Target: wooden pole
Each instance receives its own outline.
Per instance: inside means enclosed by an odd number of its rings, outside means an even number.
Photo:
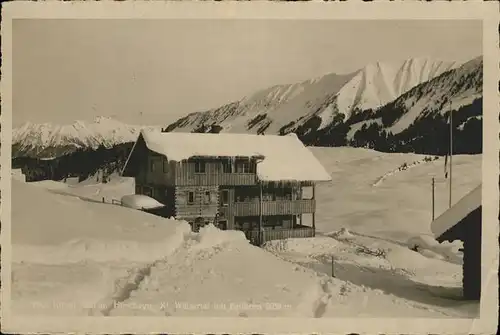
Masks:
[[[334,257],[332,254],[331,259],[331,276],[334,277],[335,277],[334,270]]]
[[[315,207],[314,210],[312,214],[312,223],[313,233],[313,237],[315,237]],[[315,184],[313,184],[312,193],[312,200],[315,201]]]
[[[263,243],[262,238],[263,237],[262,230],[262,222],[263,218],[262,216],[263,198],[262,183],[259,183],[259,244],[261,244]]]
[[[452,170],[453,144],[453,122],[451,104],[451,100],[450,102],[450,145],[449,149],[450,153],[450,170],[449,189],[449,208],[451,208],[452,202]]]
[[[435,217],[435,179],[433,176],[432,181],[432,221],[434,221]]]

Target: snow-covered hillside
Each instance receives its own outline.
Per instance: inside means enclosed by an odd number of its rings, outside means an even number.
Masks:
[[[237,133],[248,132],[259,133],[265,131],[268,126],[275,126],[275,122],[270,118],[271,114],[284,118],[279,124],[287,123],[304,115],[304,111],[313,108],[315,104],[321,103],[331,95],[339,91],[355,74],[349,74],[345,75],[329,74],[322,77],[309,80],[296,84],[278,85],[258,92],[239,101],[205,112],[192,113],[166,128],[173,131],[192,131],[204,124],[216,123],[224,127],[224,131]]]
[[[333,180],[318,186],[316,195],[318,236],[310,239],[293,239],[269,243],[264,249],[250,245],[241,232],[220,231],[211,226],[193,234],[187,223],[162,218],[139,211],[110,204],[110,200],[134,192],[133,180],[114,176],[108,184],[99,184],[90,179],[80,184],[46,181],[35,183],[12,182],[12,241],[13,245],[12,306],[14,313],[53,315],[112,315],[207,316],[370,317],[476,317],[479,303],[460,301],[461,268],[455,245],[436,247],[430,239],[430,177],[436,176],[436,215],[445,210],[447,202],[446,186],[442,179],[442,160],[424,160],[424,156],[405,154],[387,154],[365,149],[347,148],[312,148],[313,152],[332,175]],[[454,157],[454,202],[475,187],[481,180],[481,155]],[[335,278],[330,275],[333,255]],[[412,168],[399,169],[405,163]],[[409,249],[418,244],[417,252]]]
[[[431,179],[435,177],[435,213],[436,217],[448,209],[448,184],[444,176],[444,158],[427,160],[425,155],[394,153],[383,153],[372,150],[357,148],[309,148],[332,175],[332,182],[318,184],[316,193],[317,201],[316,229],[324,234],[344,228],[367,235],[379,237],[400,243],[405,243],[414,236],[425,235],[432,235],[430,228],[431,216]],[[453,155],[453,204],[481,183],[482,175],[482,155]]]
[[[77,121],[69,125],[60,125],[49,123],[36,124],[28,122],[18,128],[13,129],[13,157],[22,156],[53,157],[72,152],[79,148],[91,148],[95,149],[101,145],[108,148],[118,144],[135,141],[141,128],[154,128],[152,127],[128,125],[108,117],[97,117],[91,122],[81,121]]]
[[[334,116],[340,113],[346,119],[358,110],[374,109],[392,101],[412,88],[460,65],[460,63],[449,61],[441,61],[422,58],[416,58],[398,62],[379,62],[368,65],[356,72],[345,75],[329,74],[322,77],[291,85],[281,85],[266,89],[239,101],[206,112],[194,113],[180,119],[167,128],[172,131],[193,131],[202,125],[215,123],[221,125],[227,132],[278,133],[284,127],[293,123],[297,126],[306,121],[313,115],[322,117],[321,128],[331,123]]]

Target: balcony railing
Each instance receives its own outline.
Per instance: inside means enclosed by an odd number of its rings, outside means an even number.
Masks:
[[[256,175],[249,173],[202,173],[187,173],[179,172],[176,176],[175,181],[176,185],[180,186],[197,185],[256,185]]]
[[[257,245],[262,245],[262,244],[272,240],[281,240],[291,238],[303,238],[314,237],[315,233],[313,227],[301,226],[294,228],[282,228],[270,230],[265,230],[261,231],[257,230],[252,230],[244,231],[247,238],[252,244]]]
[[[296,215],[304,213],[313,213],[315,210],[315,199],[302,199],[300,200],[289,200],[267,201],[262,201],[262,215]],[[234,212],[234,216],[255,216],[260,215],[260,203],[255,201],[251,202],[237,202],[233,204]]]

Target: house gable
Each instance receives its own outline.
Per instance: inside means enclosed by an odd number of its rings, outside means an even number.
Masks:
[[[447,230],[442,234],[436,238],[437,241],[442,242],[446,241],[451,242],[458,240],[465,242],[465,238],[471,238],[479,232],[479,240],[480,240],[482,216],[482,206],[479,206],[462,219],[456,224]]]
[[[148,154],[148,149],[145,142],[142,132],[134,144],[121,173],[122,176],[127,177],[135,177],[139,174],[140,170],[140,164],[147,160]]]
[[[450,240],[451,236],[454,236],[454,238],[463,240],[464,236],[460,232],[465,228],[461,227],[465,224],[474,224],[481,225],[482,196],[482,186],[480,185],[460,200],[431,223],[431,230],[437,240]],[[479,216],[479,223],[477,221]]]
[[[170,161],[164,156],[149,149],[143,136],[140,134],[130,153],[126,163],[122,171],[122,176],[127,177],[134,177],[136,181],[136,184],[152,184],[173,185],[175,181],[175,175],[176,169],[175,162]]]

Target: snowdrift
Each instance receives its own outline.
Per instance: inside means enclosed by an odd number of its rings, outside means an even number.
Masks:
[[[202,314],[213,315],[219,313],[223,315],[282,314],[290,313],[292,309],[249,311],[234,306],[229,308],[231,303],[253,304],[263,306],[269,301],[295,306],[301,301],[300,293],[304,287],[310,287],[318,284],[313,274],[297,273],[295,267],[250,244],[241,231],[221,231],[211,225],[205,227],[198,233],[193,233],[188,223],[165,219],[139,211],[112,205],[85,201],[66,195],[54,194],[49,190],[13,180],[12,184],[13,296],[13,309],[19,313],[82,315],[127,315],[139,313],[135,308],[113,308],[125,300],[131,304],[141,305],[152,299],[156,301],[182,301],[192,304],[202,301],[227,303],[228,310],[217,310],[193,311],[188,308],[168,311],[162,311],[158,308],[150,310],[150,314],[178,314],[183,315]],[[76,305],[69,309],[59,308],[38,308],[32,304],[34,300],[47,307],[54,301]],[[256,271],[251,264],[257,260],[265,271]],[[276,289],[278,284],[286,288]],[[170,290],[176,290],[173,298]]]
[[[107,259],[118,259],[129,257],[141,259],[154,257],[165,251],[168,239],[190,231],[189,225],[184,222],[166,219],[120,206],[85,201],[75,197],[53,193],[41,187],[35,187],[28,183],[22,183],[12,180],[12,232],[13,256],[16,261],[31,261],[56,263],[70,261],[78,261],[84,259],[102,260]]]
[[[443,259],[456,264],[463,265],[463,253],[459,249],[463,248],[463,243],[460,241],[456,241],[453,243],[446,242],[440,243],[431,236],[429,235],[421,235],[412,238],[408,240],[408,245],[409,249],[416,251],[429,258]]]
[[[108,183],[98,183],[91,180],[87,180],[80,183],[76,181],[68,179],[65,181],[57,181],[47,180],[36,182],[30,182],[29,185],[37,186],[49,190],[53,193],[58,194],[77,197],[83,200],[98,202],[113,203],[118,203],[123,195],[133,194],[135,190],[135,182],[133,178],[113,176]]]
[[[345,296],[352,311],[357,310],[356,317],[373,315],[390,317],[401,316],[417,317],[417,313],[425,318],[434,312],[434,317],[477,317],[479,310],[479,304],[463,302],[458,302],[461,296],[461,266],[437,257],[431,257],[427,254],[413,251],[403,245],[399,245],[385,240],[352,234],[342,230],[335,234],[305,239],[293,239],[266,242],[265,249],[290,262],[331,277],[333,269],[336,280],[345,283],[340,291],[326,290],[326,293],[337,294],[341,297]],[[325,310],[323,316],[338,317],[342,308],[328,300],[328,295],[323,291]],[[317,287],[308,293],[312,296],[321,296],[321,287]],[[355,305],[361,302],[357,300],[360,295],[364,296],[363,306]],[[409,307],[415,309],[411,313]]]

